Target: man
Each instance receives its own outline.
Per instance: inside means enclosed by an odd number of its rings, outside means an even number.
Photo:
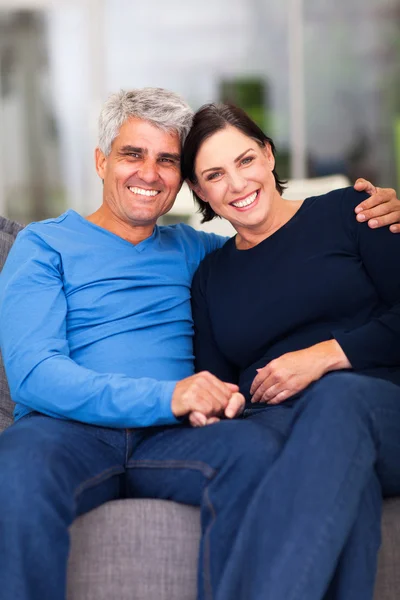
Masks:
[[[100,142],[96,154],[96,169],[104,184],[103,204],[86,220],[73,211],[23,229],[13,247],[2,274],[0,289],[1,310],[0,317],[1,344],[12,397],[17,402],[14,425],[0,435],[0,576],[3,600],[60,600],[65,597],[66,569],[69,545],[68,529],[75,517],[122,495],[168,498],[202,507],[202,526],[198,598],[227,598],[219,584],[225,569],[240,569],[244,559],[241,541],[255,515],[263,531],[263,498],[254,491],[281,448],[280,436],[272,430],[269,437],[252,422],[229,420],[241,411],[244,402],[236,387],[207,373],[193,374],[190,284],[194,272],[205,254],[222,245],[224,239],[197,232],[186,226],[157,227],[156,220],[170,209],[181,186],[180,151],[192,119],[191,109],[177,95],[163,90],[145,89],[111,96],[100,117]],[[213,427],[192,428],[184,416],[199,424],[218,420],[221,415],[228,417]],[[391,195],[382,191],[385,203],[375,209],[379,219]],[[368,202],[363,203],[367,219],[371,216]],[[253,496],[251,513],[246,507]],[[157,477],[149,476],[156,465]]]

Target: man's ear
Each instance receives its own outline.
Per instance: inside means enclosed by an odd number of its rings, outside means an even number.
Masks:
[[[107,158],[104,154],[100,149],[99,147],[96,147],[95,152],[95,167],[98,174],[100,178],[104,181],[105,175],[106,166]]]
[[[202,201],[207,202],[208,202],[207,198],[206,197],[198,184],[194,184],[191,182],[187,180],[186,182],[189,187]]]

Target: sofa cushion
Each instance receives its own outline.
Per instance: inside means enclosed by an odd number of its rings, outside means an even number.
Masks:
[[[12,423],[14,404],[10,397],[9,389],[5,373],[2,359],[0,353],[0,432]],[[5,261],[16,236],[23,226],[15,222],[9,220],[3,217],[0,217],[0,272],[2,269]]]
[[[68,567],[68,600],[107,600],[115,598],[119,600],[192,600],[196,599],[198,549],[200,534],[200,509],[168,501],[139,499],[131,500],[127,499],[109,502],[77,519],[71,529],[71,550]]]
[[[375,591],[374,600],[397,600],[400,596],[400,571],[399,567],[400,563],[400,498],[385,499],[383,506],[382,527],[382,544],[379,556],[378,570]]]

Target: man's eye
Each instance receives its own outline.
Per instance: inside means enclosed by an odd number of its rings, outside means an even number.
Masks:
[[[162,158],[161,157],[160,162],[165,163],[171,164],[175,164],[175,161],[169,158]]]
[[[141,156],[140,154],[133,152],[129,152],[131,153],[127,153],[127,156],[135,158],[140,158]]]

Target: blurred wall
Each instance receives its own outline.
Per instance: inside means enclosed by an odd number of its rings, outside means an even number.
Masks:
[[[285,177],[290,175],[291,138],[288,15],[294,0],[267,2],[263,0],[205,0],[201,2],[172,0],[167,4],[158,0],[86,0],[71,2],[43,2],[38,10],[26,10],[27,2],[0,0],[0,211],[24,222],[57,214],[70,206],[85,214],[96,208],[101,200],[101,187],[93,168],[93,150],[96,143],[96,121],[101,104],[108,94],[121,88],[152,86],[166,87],[179,91],[195,109],[205,102],[219,99],[222,81],[260,81],[267,91],[264,104],[265,122],[280,151],[279,167]],[[303,0],[302,27],[304,33],[305,83],[305,135],[308,175],[324,175],[333,173],[372,177],[375,183],[395,186],[397,175],[395,153],[400,144],[395,132],[400,115],[400,0]]]

